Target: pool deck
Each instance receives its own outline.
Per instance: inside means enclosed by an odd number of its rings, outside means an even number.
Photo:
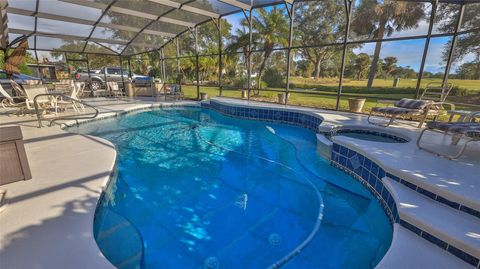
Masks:
[[[114,268],[100,252],[93,238],[93,217],[98,198],[114,167],[116,153],[112,144],[100,138],[70,133],[56,126],[52,127],[37,128],[36,118],[30,116],[20,117],[0,114],[0,126],[20,125],[22,130],[33,179],[0,186],[7,191],[8,206],[0,213],[0,268]],[[408,123],[387,128],[413,140],[405,144],[366,143],[346,137],[335,137],[334,142],[351,147],[378,161],[383,168],[424,188],[464,204],[476,210],[480,210],[480,145],[473,144],[463,157],[454,162],[417,149],[414,141],[420,130]],[[446,242],[461,243],[461,247],[473,252],[480,251],[480,221],[463,213],[447,207],[430,202],[411,190],[404,190],[393,182],[388,186],[395,195],[400,215],[439,234]],[[377,268],[475,268],[395,223],[393,245]],[[285,109],[305,110],[317,114],[325,119],[322,125],[366,125],[365,115],[252,102],[223,98],[214,98],[225,103],[235,105],[271,107]],[[101,118],[111,116],[125,111],[172,104],[172,102],[154,102],[148,99],[125,99],[121,100],[97,98],[86,100],[99,108]],[[430,221],[447,217],[461,219],[460,223],[467,231],[450,224],[438,228]],[[433,146],[444,141],[441,135],[434,135],[427,140]],[[199,104],[195,102],[176,102],[176,104]]]

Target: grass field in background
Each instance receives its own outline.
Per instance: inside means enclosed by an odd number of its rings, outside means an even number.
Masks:
[[[336,96],[311,94],[291,93],[288,103],[290,105],[295,105],[329,109],[335,109],[336,103]],[[251,100],[259,101],[274,102],[278,101],[277,92],[265,91],[261,91],[259,96],[252,96]],[[190,99],[196,99],[196,87],[191,85],[182,87],[185,94],[185,98]],[[222,97],[228,97],[240,99],[241,97],[241,90],[224,89]],[[218,87],[205,87],[200,87],[200,91],[208,94],[210,98],[215,97],[219,95]],[[371,107],[378,106],[376,100],[380,98],[375,97],[373,98],[367,98],[363,111],[366,112],[370,111]],[[340,101],[340,110],[348,110],[348,97],[342,97]]]
[[[398,88],[392,88],[393,80],[375,79],[374,87],[370,90],[365,89],[367,81],[353,81],[347,80],[344,85],[343,92],[346,96],[342,96],[340,100],[340,110],[348,110],[348,98],[353,97],[363,97],[367,99],[363,109],[363,113],[368,113],[372,107],[382,105],[376,102],[380,99],[387,99],[398,100],[402,98],[414,98],[415,94],[416,80],[406,79],[400,81]],[[291,89],[298,92],[291,92],[288,104],[293,105],[330,109],[335,109],[336,103],[336,94],[338,87],[338,81],[335,79],[322,79],[318,80],[293,77],[292,82],[295,86],[300,86],[300,89],[296,88]],[[469,90],[465,96],[450,96],[447,101],[458,103],[464,103],[469,105],[457,105],[455,109],[474,110],[480,110],[480,81],[476,80],[448,80],[458,87],[462,87]],[[271,102],[277,102],[278,98],[277,96],[278,92],[267,91],[263,90],[258,96],[252,96],[251,100]],[[186,98],[192,99],[196,98],[196,86],[189,85],[182,87]],[[223,97],[241,98],[241,90],[237,89],[227,89],[223,88]],[[215,97],[219,95],[218,87],[201,86],[199,91],[208,93],[209,97]],[[424,79],[422,82],[423,87],[432,82],[441,82],[441,79]],[[308,85],[307,87],[300,85]]]
[[[317,80],[315,79],[299,77],[291,77],[291,83],[301,86],[303,85],[322,86],[329,86],[338,87],[338,79],[334,78],[322,78]],[[469,80],[449,79],[448,81],[453,84],[454,87],[456,87],[478,92],[480,93],[480,80]],[[393,85],[393,79],[375,79],[372,87],[384,88],[388,88],[394,90]],[[407,88],[416,89],[417,79],[400,79],[399,83],[397,88]],[[359,87],[366,88],[367,80],[358,80],[344,79],[343,86]],[[420,88],[423,89],[430,83],[441,83],[443,79],[437,78],[424,78],[421,83]]]

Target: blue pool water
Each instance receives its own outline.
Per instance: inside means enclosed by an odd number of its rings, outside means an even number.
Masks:
[[[243,120],[224,116],[212,110],[193,107],[150,110],[70,128],[70,131],[98,136],[110,140],[117,148],[117,175],[113,177],[97,208],[94,226],[95,239],[104,254],[117,268],[249,268],[373,268],[384,255],[391,242],[392,228],[378,201],[356,180],[335,168],[317,154],[315,133],[301,128],[258,121]]]

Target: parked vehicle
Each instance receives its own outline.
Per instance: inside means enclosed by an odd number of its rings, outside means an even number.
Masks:
[[[12,94],[10,80],[7,74],[4,70],[0,70],[0,83],[5,90],[10,94]],[[23,84],[28,80],[40,80],[40,78],[31,76],[24,74],[13,74],[12,79],[19,84]]]
[[[121,82],[124,81],[130,81],[129,74],[128,70],[123,69],[116,67],[104,67],[99,70],[90,70],[90,76],[87,70],[83,69],[78,69],[75,73],[75,80],[84,82],[88,82],[92,91],[107,87],[106,86],[106,82],[112,81],[121,84],[118,86],[122,87]],[[152,81],[151,77],[132,74],[131,76],[131,80],[137,87],[144,86],[149,86]],[[122,78],[122,73],[123,75],[123,81]]]

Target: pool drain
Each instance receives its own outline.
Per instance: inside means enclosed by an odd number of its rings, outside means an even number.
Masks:
[[[218,258],[214,257],[208,257],[204,262],[204,268],[207,269],[217,269],[219,266],[219,262]]]
[[[276,246],[281,244],[282,238],[279,234],[275,233],[273,233],[269,235],[268,239],[271,245]]]

